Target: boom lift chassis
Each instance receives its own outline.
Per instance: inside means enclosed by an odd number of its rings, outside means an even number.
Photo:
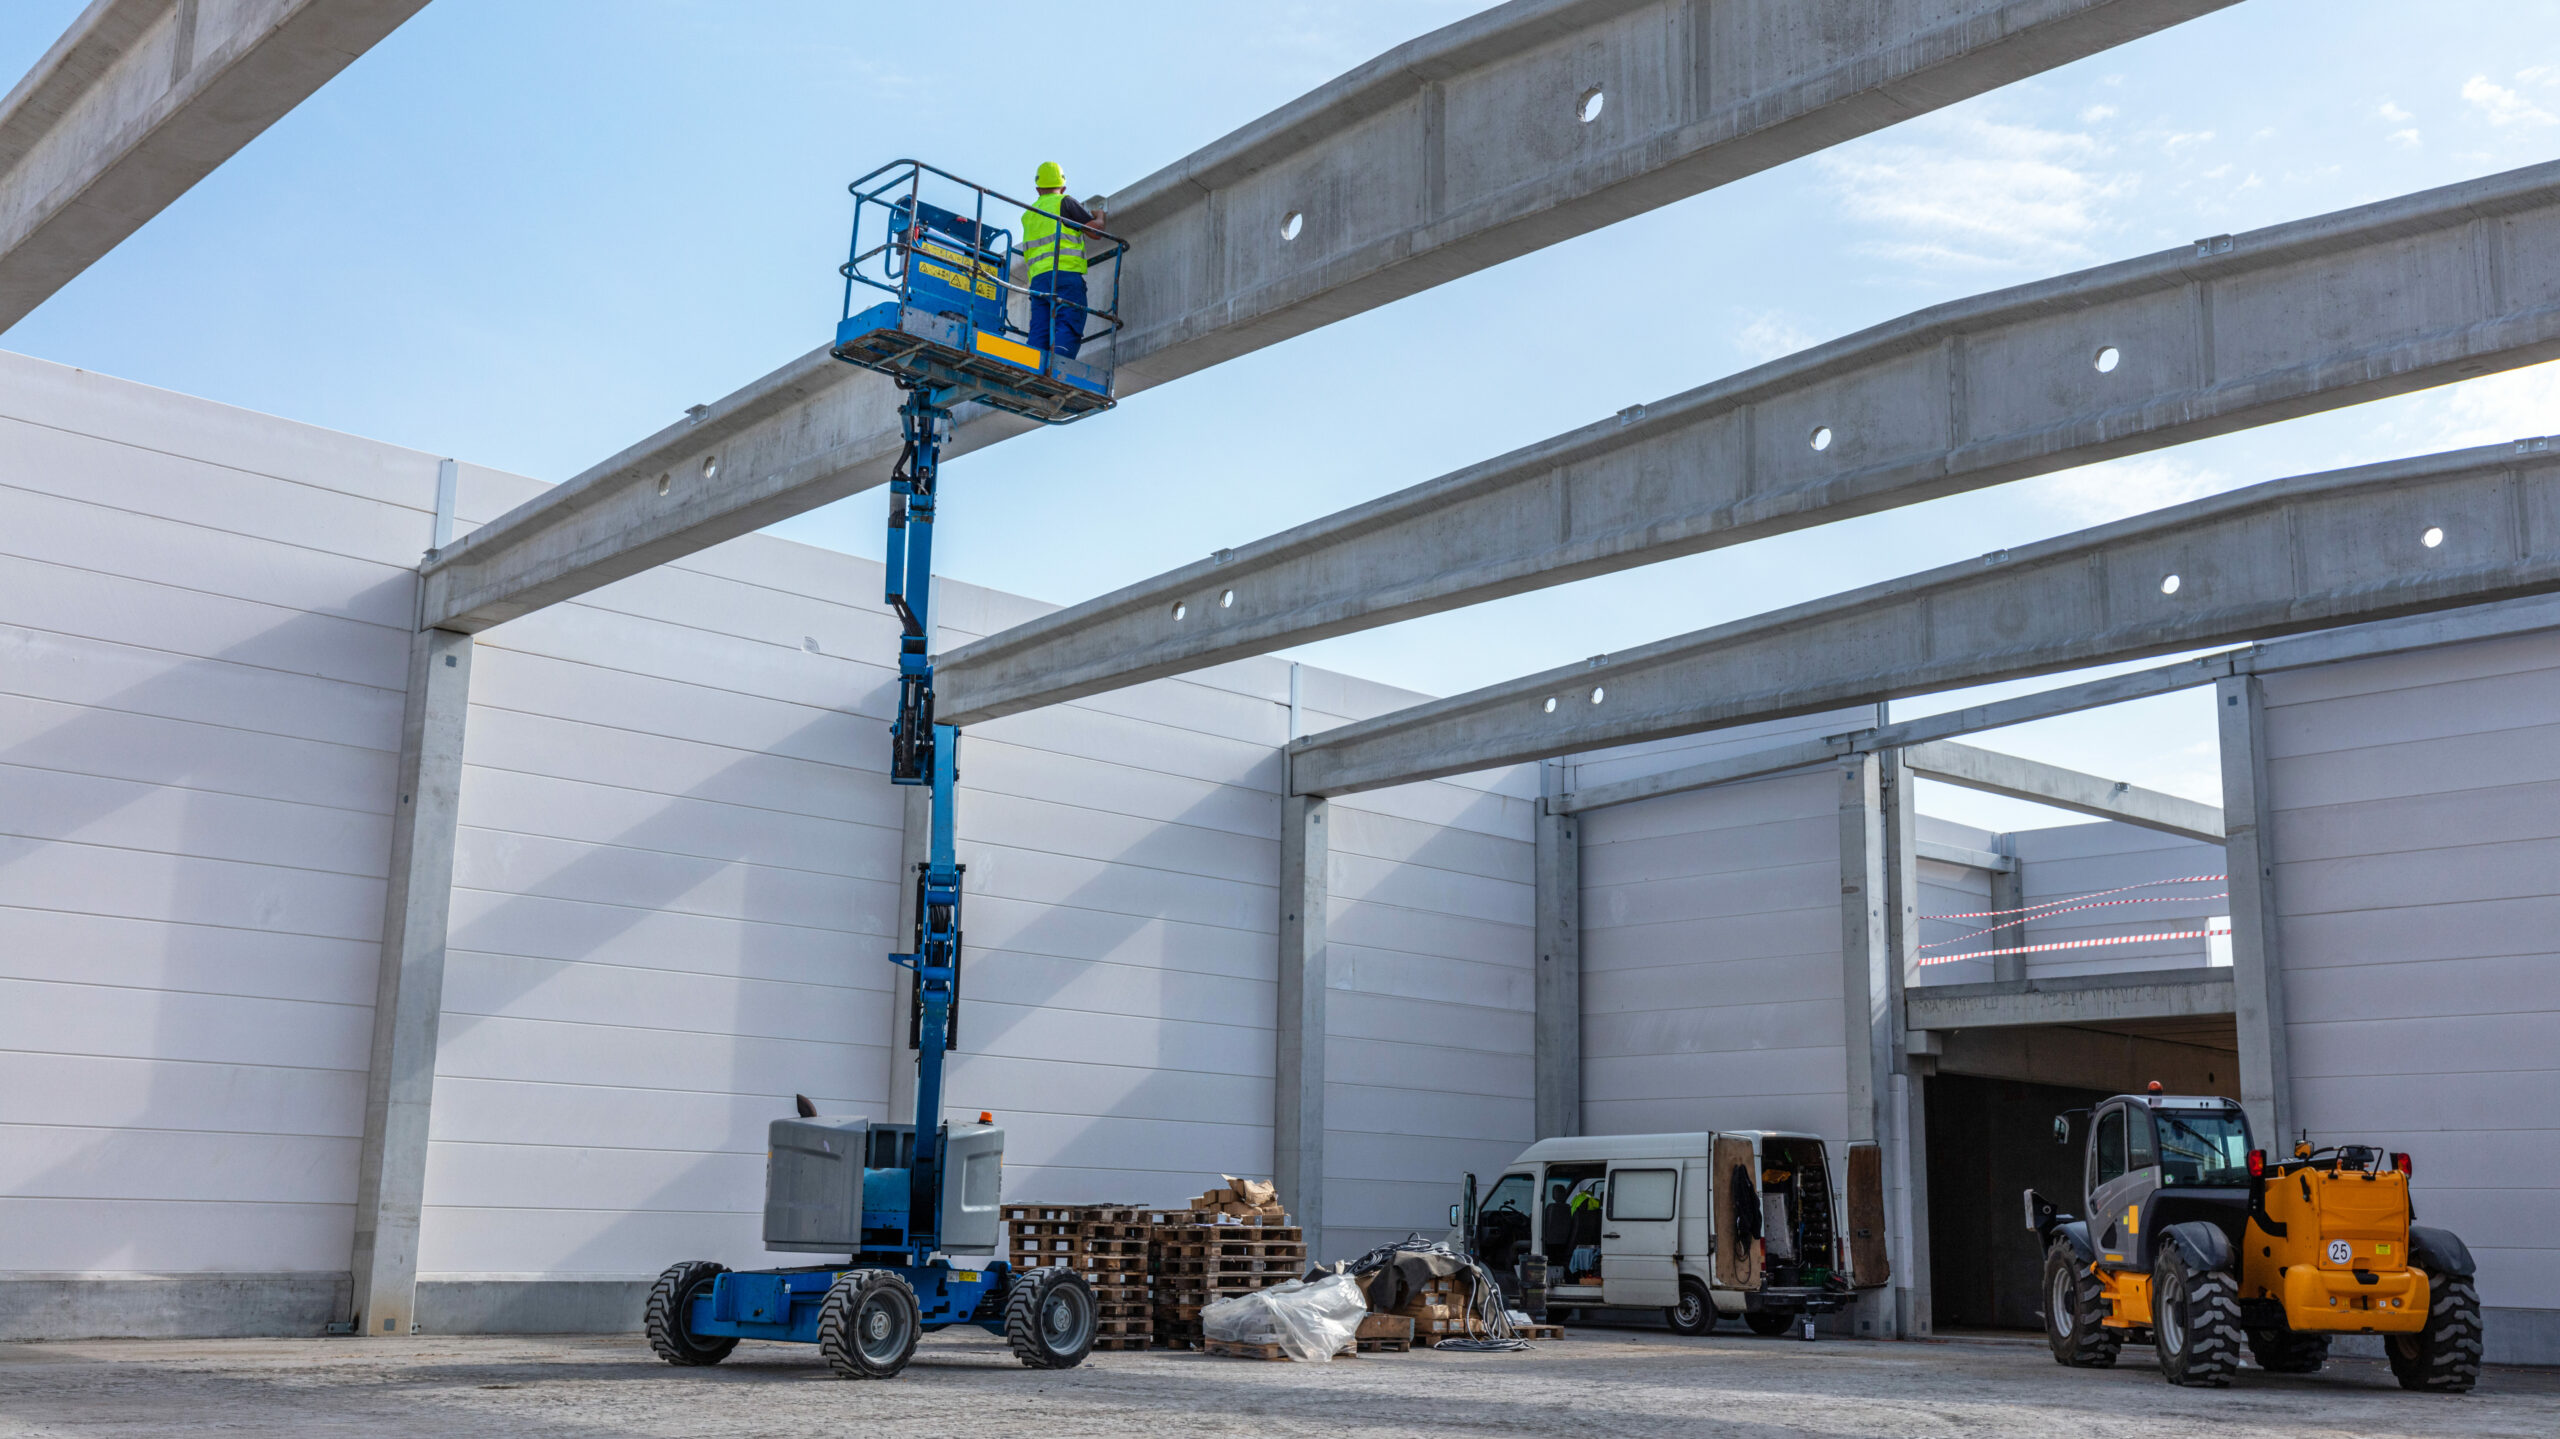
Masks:
[[[800,1120],[776,1121],[767,1177],[766,1247],[850,1252],[849,1264],[746,1272],[694,1260],[667,1269],[650,1294],[646,1327],[654,1351],[673,1364],[717,1364],[744,1337],[815,1343],[839,1376],[887,1378],[905,1367],[921,1334],[966,1322],[1004,1336],[1026,1366],[1064,1369],[1082,1361],[1096,1337],[1096,1302],[1083,1279],[1067,1269],[1016,1270],[1002,1257],[961,1268],[947,1254],[1001,1251],[995,1216],[1003,1134],[987,1122],[955,1129],[941,1120],[945,1058],[954,1038],[960,972],[962,884],[953,831],[959,731],[934,719],[932,556],[940,460],[958,406],[974,402],[1049,424],[1067,424],[1113,407],[1122,240],[1085,226],[1089,268],[1108,264],[1109,299],[1086,306],[1086,326],[1105,351],[1097,362],[1059,354],[1013,319],[1013,302],[1031,293],[1012,277],[1019,257],[1010,231],[987,221],[988,203],[1030,207],[910,159],[854,181],[855,221],[835,357],[891,376],[901,390],[902,450],[891,480],[884,592],[901,628],[890,781],[930,789],[927,856],[916,868],[912,949],[887,958],[912,974],[911,1035],[917,1066],[912,1126],[818,1118],[804,1101]],[[857,311],[853,302],[865,286],[893,297]],[[880,239],[865,249],[865,221],[881,211]],[[926,199],[927,183],[969,210]]]

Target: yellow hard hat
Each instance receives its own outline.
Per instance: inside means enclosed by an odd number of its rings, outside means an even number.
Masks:
[[[1040,188],[1064,188],[1064,177],[1062,167],[1052,160],[1040,164],[1037,168],[1035,176],[1035,185]]]

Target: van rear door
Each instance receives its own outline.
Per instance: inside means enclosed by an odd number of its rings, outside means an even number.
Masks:
[[[1715,1237],[1714,1264],[1715,1284],[1721,1288],[1748,1291],[1760,1289],[1763,1269],[1759,1233],[1762,1210],[1758,1187],[1759,1169],[1751,1139],[1719,1134],[1713,1138],[1710,1168],[1714,1197],[1711,1211]]]
[[[1891,1269],[1885,1237],[1885,1215],[1881,1148],[1873,1142],[1852,1143],[1847,1147],[1846,1211],[1850,1265],[1856,1288],[1880,1288],[1890,1280]]]
[[[1607,1167],[1601,1251],[1604,1302],[1613,1306],[1669,1307],[1678,1301],[1677,1265],[1680,1164],[1676,1159],[1612,1161]]]

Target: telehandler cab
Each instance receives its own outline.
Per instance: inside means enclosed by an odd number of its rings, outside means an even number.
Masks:
[[[2046,1248],[2041,1312],[2056,1361],[2074,1367],[2110,1367],[2126,1339],[2150,1338],[2165,1378],[2182,1385],[2226,1385],[2245,1347],[2268,1373],[2311,1373],[2323,1368],[2333,1334],[2378,1334],[2399,1384],[2413,1390],[2464,1393],[2477,1381],[2483,1343],[2472,1256],[2455,1234],[2412,1224],[2410,1156],[2358,1145],[2314,1149],[2306,1140],[2283,1162],[2253,1147],[2244,1113],[2226,1098],[2163,1095],[2155,1082],[2148,1094],[2111,1097],[2087,1113],[2084,1169],[2085,1219],[2063,1214],[2033,1189],[2025,1191],[2026,1222]],[[2056,1142],[2071,1142],[2071,1114],[2055,1118]]]

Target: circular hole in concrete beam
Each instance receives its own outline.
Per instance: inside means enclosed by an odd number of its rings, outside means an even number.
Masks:
[[[1294,241],[1302,233],[1305,218],[1303,212],[1293,210],[1285,218],[1281,227],[1281,234],[1284,241]]]
[[[720,461],[716,455],[704,457],[701,468],[702,477],[706,480],[715,479],[719,471]]]
[[[1232,608],[1235,601],[1235,590],[1229,589],[1222,592],[1219,603],[1222,608]]]
[[[1187,604],[1178,602],[1172,607],[1172,618],[1179,623],[1187,617]]]
[[[2423,546],[2430,549],[2437,548],[2443,543],[2445,536],[2444,531],[2439,527],[2429,527],[2420,538]]]
[[[1605,687],[1599,687],[1595,686],[1590,695],[1590,704],[1599,705],[1605,701]]]
[[[1576,115],[1581,123],[1588,124],[1597,120],[1605,108],[1605,93],[1603,89],[1595,86],[1583,92],[1576,104]]]
[[[1827,426],[1819,426],[1813,430],[1809,438],[1809,447],[1818,452],[1827,451],[1834,439],[1833,431]]]
[[[1558,709],[1558,700],[1551,696],[1545,699],[1543,705],[1543,712],[1552,714]]]
[[[2112,373],[2119,367],[2122,358],[2121,351],[2115,346],[2105,346],[2098,350],[2093,361],[2095,369],[2101,373]]]
[[[2180,576],[2176,574],[2169,574],[2161,581],[2160,590],[2165,595],[2176,595],[2182,587],[2182,581]]]

